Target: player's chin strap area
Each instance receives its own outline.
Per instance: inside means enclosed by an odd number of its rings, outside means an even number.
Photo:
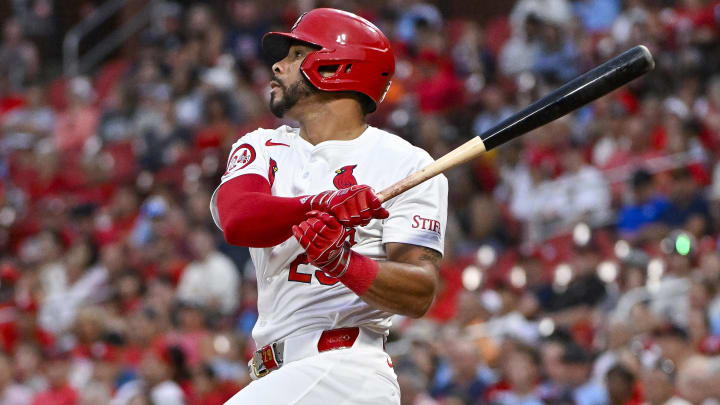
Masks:
[[[383,350],[385,338],[383,334],[375,333],[360,327],[351,327],[314,332],[289,338],[283,341],[274,342],[256,351],[248,364],[250,376],[253,380],[260,378],[279,368],[284,364],[332,350],[356,347],[368,347]]]

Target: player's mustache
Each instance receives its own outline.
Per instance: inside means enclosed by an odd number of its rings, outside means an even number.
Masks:
[[[277,76],[273,75],[271,79],[271,82],[274,82],[278,84],[283,90],[287,88],[286,87],[284,84]]]

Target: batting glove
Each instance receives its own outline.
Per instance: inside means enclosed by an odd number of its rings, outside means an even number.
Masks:
[[[333,215],[341,225],[346,227],[365,226],[373,219],[383,219],[388,218],[389,212],[383,208],[379,199],[368,185],[356,185],[349,188],[338,190],[329,190],[310,197],[309,202],[308,201],[310,210],[322,211]]]
[[[345,227],[333,216],[325,212],[312,211],[307,214],[309,218],[299,224],[292,227],[293,234],[305,251],[308,258],[309,263],[317,267],[331,277],[339,278],[346,273],[352,252],[350,245],[346,241],[350,229]]]

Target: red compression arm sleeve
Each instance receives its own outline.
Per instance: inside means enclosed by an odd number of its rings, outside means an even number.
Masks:
[[[245,174],[237,177],[223,184],[218,191],[217,204],[219,219],[227,242],[233,245],[252,247],[271,247],[279,244],[292,236],[292,227],[306,219],[306,213],[309,209],[308,205],[301,202],[301,197],[286,198],[271,195],[270,186],[266,179],[259,175],[253,174]]]

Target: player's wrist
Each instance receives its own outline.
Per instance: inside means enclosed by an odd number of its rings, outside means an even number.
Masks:
[[[335,275],[325,270],[324,271],[329,277],[337,278],[347,287],[359,296],[364,295],[370,287],[377,276],[379,269],[378,263],[374,260],[368,257],[353,251],[347,247],[347,252],[343,252],[341,256],[344,260],[339,260],[336,268]]]
[[[329,258],[326,262],[317,264],[317,267],[321,268],[326,275],[332,278],[339,278],[344,275],[348,268],[352,251],[349,246],[349,245],[345,244],[330,254]]]
[[[328,190],[314,195],[305,196],[301,197],[301,201],[304,204],[308,211],[314,210],[328,212],[328,204],[332,196],[333,192]]]

